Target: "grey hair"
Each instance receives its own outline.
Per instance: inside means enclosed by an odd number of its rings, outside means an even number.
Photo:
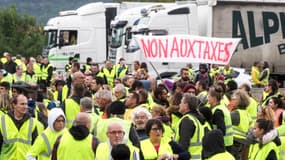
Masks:
[[[134,121],[134,120],[137,114],[141,113],[141,112],[145,113],[148,119],[151,119],[152,117],[151,113],[145,108],[141,107],[136,107],[133,111],[131,115],[131,119],[133,123]]]
[[[95,96],[97,99],[99,97],[103,99],[107,100],[111,102],[112,100],[112,92],[108,90],[104,89],[99,89],[101,90],[98,90]]]
[[[124,93],[125,96],[126,94],[126,89],[124,85],[122,84],[116,84],[115,88],[113,89],[116,91]]]
[[[92,109],[93,105],[92,100],[90,97],[84,97],[80,99],[80,106],[82,106],[84,108],[88,109]]]

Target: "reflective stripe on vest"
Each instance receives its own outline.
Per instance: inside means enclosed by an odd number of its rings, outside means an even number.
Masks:
[[[190,140],[190,145],[188,149],[188,152],[191,153],[191,159],[201,159],[202,147],[202,138],[204,135],[204,128],[201,123],[197,120],[197,118],[189,114],[187,114],[183,116],[178,123],[175,137],[175,141],[177,141],[178,142],[180,138],[179,131],[180,124],[182,120],[183,119],[187,117],[188,119],[192,121],[195,126],[195,131],[193,135]]]
[[[224,136],[224,140],[225,146],[231,146],[233,143],[233,134],[232,123],[230,114],[229,110],[223,105],[221,104],[217,106],[216,105],[213,109],[212,107],[212,113],[214,114],[217,109],[221,110],[223,112],[224,116],[224,121],[226,129],[226,134]],[[218,128],[217,127],[216,125],[212,125],[214,126],[214,129]]]
[[[270,151],[272,151],[272,149],[275,153],[278,160],[279,158],[279,149],[274,142],[272,142],[272,141],[262,146],[262,148],[260,148],[258,143],[250,145],[248,159],[251,160],[266,160],[268,155],[269,155]]]
[[[169,144],[170,139],[162,137],[160,143],[158,153],[155,149],[154,146],[150,140],[149,138],[145,139],[146,140],[141,141],[140,146],[141,144],[141,150],[143,154],[144,159],[148,160],[152,159],[156,159],[160,157],[160,156],[164,154],[168,154],[172,155],[173,153],[171,146]]]
[[[5,116],[4,114],[1,118],[2,123],[1,126],[2,128],[1,129],[3,133],[2,132],[3,136],[3,140],[5,144],[9,144],[13,143],[18,142],[26,144],[31,144],[32,142],[32,130],[34,122],[33,118],[31,117],[29,120],[28,135],[28,139],[26,140],[27,139],[18,138],[14,138],[8,139],[7,135],[6,122]]]
[[[235,125],[233,126],[234,136],[236,138],[242,139],[246,139],[246,136],[248,131],[251,126],[252,122],[252,120],[250,116],[246,110],[237,109],[238,113],[239,113],[240,121],[239,125],[235,126]]]
[[[48,138],[45,133],[42,133],[41,135],[47,147],[48,151],[49,152],[41,152],[40,155],[48,157],[51,155],[52,151],[51,146],[49,142]]]
[[[113,69],[109,70],[107,68],[103,68],[103,73],[105,74],[107,81],[107,83],[111,86],[113,86],[114,83],[113,83],[115,76],[115,69],[111,68]]]

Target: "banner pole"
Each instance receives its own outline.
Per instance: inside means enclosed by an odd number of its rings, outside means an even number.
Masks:
[[[161,81],[164,86],[165,86],[169,93],[170,91],[172,94],[172,92],[167,85],[166,85],[161,76],[158,72],[157,69],[156,69],[151,61],[148,61],[153,69],[154,69],[155,72]]]

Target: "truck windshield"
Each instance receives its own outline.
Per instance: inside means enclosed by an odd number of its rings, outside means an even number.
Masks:
[[[118,27],[120,28],[113,28],[112,33],[111,40],[111,44],[109,45],[113,48],[117,48],[121,46],[122,45],[123,31],[123,27]]]
[[[55,47],[57,43],[56,44],[57,40],[57,30],[49,30],[45,32],[45,46],[46,44],[45,48],[48,49]]]

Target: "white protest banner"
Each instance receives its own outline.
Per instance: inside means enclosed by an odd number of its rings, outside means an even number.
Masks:
[[[152,62],[195,62],[199,63],[201,62],[206,63],[225,64],[229,63],[230,59],[238,44],[241,39],[239,38],[217,38],[196,36],[186,35],[178,35],[156,36],[145,36],[137,35],[136,39],[140,46],[141,50],[144,55],[146,59]]]

